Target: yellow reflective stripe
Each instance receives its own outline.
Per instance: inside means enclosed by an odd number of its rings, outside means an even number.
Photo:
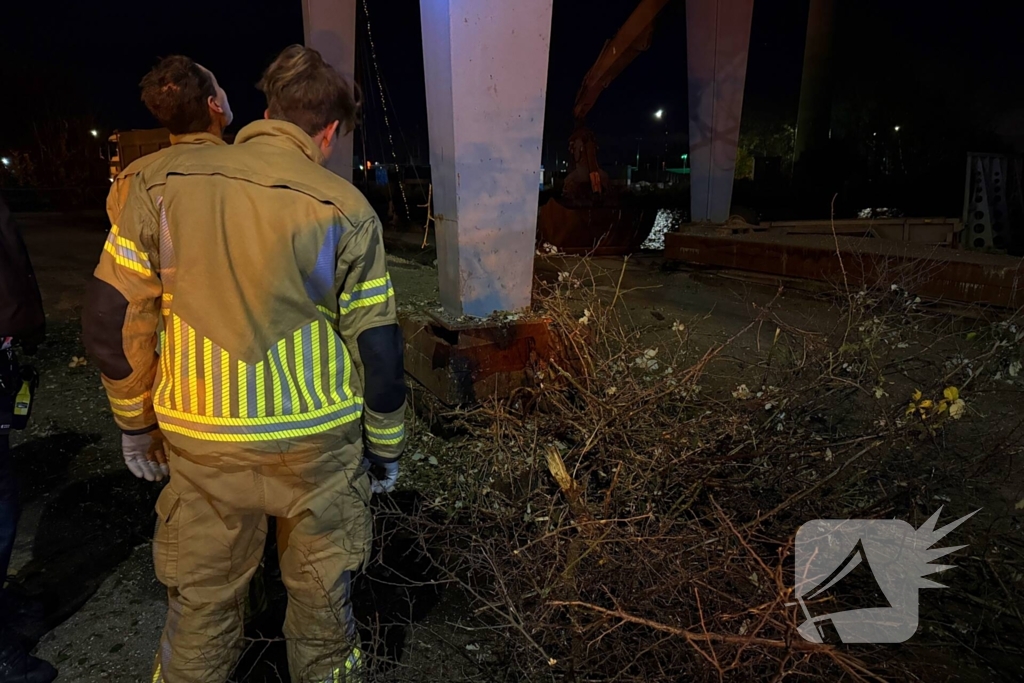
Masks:
[[[159,661],[156,664],[156,665],[152,680],[152,683],[162,683],[162,674],[161,665]]]
[[[364,426],[370,441],[375,444],[382,445],[396,445],[402,442],[405,437],[405,431],[404,424],[395,427],[384,429],[379,429],[367,423]]]
[[[267,414],[266,406],[265,387],[265,367],[266,361],[255,365],[256,384],[257,415],[264,416]]]
[[[287,339],[282,339],[277,345],[279,357],[289,391],[292,412],[299,412],[301,408],[299,401],[298,379],[291,369],[288,363],[288,352],[287,354],[288,343]],[[301,328],[297,333],[299,336],[292,346],[301,346]],[[301,367],[296,363],[296,373],[301,371]],[[312,404],[307,407],[312,410]]]
[[[122,417],[128,418],[141,416],[144,412],[143,408],[132,410],[126,410],[112,407],[112,412],[116,415]]]
[[[238,388],[239,410],[239,417],[246,417],[248,414],[248,388],[247,365],[243,361],[239,361],[237,365],[238,371]],[[226,411],[223,417],[230,417],[230,411]]]
[[[338,318],[338,313],[324,306],[317,304],[316,309],[326,316],[328,320],[332,322],[336,322]]]
[[[295,429],[283,429],[278,431],[246,434],[221,433],[197,430],[166,422],[161,423],[161,431],[176,433],[200,440],[222,442],[244,442],[267,441],[308,436],[322,433],[361,418],[361,411],[357,410],[333,420],[311,427]],[[193,420],[199,416],[188,415]],[[308,418],[309,414],[298,416]],[[338,409],[337,405],[330,408]]]
[[[351,357],[342,339],[338,341],[342,351],[344,367],[344,372],[343,395],[351,397],[353,394],[350,384],[352,370]]]
[[[371,306],[377,304],[384,303],[394,296],[394,292],[393,287],[389,286],[386,293],[363,299],[359,299],[348,302],[342,307],[342,315],[346,314],[354,309]]]
[[[226,350],[220,349],[221,371],[221,416],[230,416],[230,400],[231,396],[230,389],[230,372],[229,355]],[[240,390],[242,385],[240,380],[239,384]],[[244,391],[240,392],[244,395]]]
[[[338,339],[333,333],[328,341],[328,379],[330,383],[329,391],[332,400],[337,403],[341,402],[342,400],[338,392],[337,381],[337,374],[338,360],[337,355]]]
[[[109,398],[110,403],[114,405],[125,406],[133,406],[142,402],[146,399],[150,397],[150,392],[146,392],[140,396],[129,399],[123,399]]]
[[[295,361],[296,383],[309,409],[312,410],[314,406],[313,398],[306,384],[306,378],[304,370],[306,366],[304,357],[302,333],[302,328],[294,333],[293,338],[293,345],[295,349]],[[314,321],[313,326],[318,325]],[[314,374],[316,369],[314,365]],[[295,395],[293,390],[293,397]]]
[[[134,252],[137,254],[144,255],[138,248],[134,241],[131,240],[120,235],[118,226],[113,226],[112,232],[115,239],[116,245],[121,246]]]
[[[199,411],[198,395],[198,372],[197,370],[199,361],[195,349],[195,332],[189,324],[186,328],[185,350],[187,350],[189,362],[189,367],[185,368],[189,390],[189,407],[197,412]]]
[[[139,273],[147,277],[151,275],[152,271],[144,266],[130,259],[126,258],[117,252],[117,248],[108,241],[104,246],[104,250],[111,254],[114,258],[117,264],[128,269]]]
[[[384,277],[359,283],[353,286],[353,292],[369,289],[383,285],[391,280],[389,274]]]
[[[359,283],[353,286],[352,292],[342,292],[339,298],[339,306],[340,314],[345,315],[355,308],[366,307],[385,302],[394,295],[390,275],[388,274],[383,277]]]
[[[164,316],[170,315],[170,306],[173,301],[173,294],[165,292],[162,295],[162,312]]]
[[[212,343],[210,339],[203,337],[203,369],[204,383],[205,415],[213,415],[214,411],[213,370],[212,347]]]
[[[345,408],[362,405],[362,399],[354,397],[344,402],[324,407],[320,409],[303,413],[269,417],[222,417],[197,415],[179,410],[161,407],[157,409],[158,414],[203,425],[216,425],[228,427],[242,427],[256,425],[286,425],[290,423],[307,421],[333,413]],[[361,415],[361,411],[355,411],[354,414]]]
[[[312,350],[312,363],[314,370],[314,385],[313,389],[317,394],[321,401],[322,406],[330,402],[323,383],[323,369],[321,365],[320,330],[320,324],[315,322],[312,326],[311,342]]]
[[[113,256],[117,264],[146,276],[151,276],[151,265],[147,255],[139,249],[134,242],[120,235],[118,226],[113,225],[104,246],[104,250]]]
[[[266,362],[271,378],[273,390],[272,393],[272,409],[275,415],[279,415],[283,413],[283,380],[273,360],[268,353],[268,358]]]
[[[172,354],[173,358],[173,367],[172,380],[174,388],[174,399],[172,403],[172,407],[179,408],[183,407],[182,384],[182,360],[181,356],[182,342],[182,327],[181,322],[176,316],[172,316],[172,322],[174,341],[174,346]]]
[[[397,434],[404,432],[404,424],[389,428],[378,428],[367,423],[366,427],[368,431],[376,435],[387,436]]]
[[[157,390],[157,402],[165,404],[168,402],[168,395],[170,384],[171,371],[170,370],[170,357],[173,352],[173,348],[168,346],[168,341],[169,337],[166,328],[161,333],[161,349],[160,364],[161,372],[160,383]]]

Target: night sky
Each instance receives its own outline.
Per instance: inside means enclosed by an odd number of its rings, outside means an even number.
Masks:
[[[183,52],[212,69],[229,94],[237,118],[233,129],[262,115],[263,97],[254,87],[261,71],[282,47],[303,40],[300,0],[181,0],[171,3],[145,3],[133,0],[27,2],[3,0],[0,10],[0,100],[0,150],[32,143],[32,123],[55,117],[104,131],[154,125],[138,99],[138,81],[159,56]],[[951,127],[967,132],[967,144],[1007,144],[1024,125],[1024,54],[1019,39],[1024,9],[1007,3],[841,0],[836,41],[836,116],[861,127],[902,125],[911,137],[915,126],[940,142]],[[686,127],[684,2],[680,0],[666,10],[658,24],[654,45],[605,93],[590,117],[591,126],[606,140],[653,136],[663,127],[685,137]],[[769,123],[793,123],[798,100],[807,0],[756,0],[744,117]],[[635,6],[635,0],[555,0],[545,142],[562,155],[572,125],[571,108],[579,83],[601,48]],[[394,106],[401,157],[426,149],[426,122],[417,0],[368,0],[381,71]],[[379,159],[384,137],[379,105],[367,107],[366,141],[371,156]],[[364,39],[360,42],[360,71],[370,68]],[[651,112],[664,108],[665,122],[656,125]]]

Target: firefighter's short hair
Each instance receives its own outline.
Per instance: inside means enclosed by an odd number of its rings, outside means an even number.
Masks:
[[[258,85],[266,96],[270,118],[291,122],[311,136],[315,136],[336,120],[340,122],[341,134],[346,134],[354,129],[358,122],[360,103],[360,95],[358,87],[340,74],[324,60],[318,51],[299,45],[292,45],[285,49],[265,71]]]
[[[173,134],[178,135],[208,131],[212,121],[207,99],[218,96],[212,75],[205,69],[187,56],[173,55],[164,58],[144,76],[140,84],[142,101],[155,118]]]

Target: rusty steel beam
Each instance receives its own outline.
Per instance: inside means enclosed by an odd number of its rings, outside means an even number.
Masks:
[[[973,253],[916,243],[877,239],[824,236],[798,236],[748,235],[726,236],[684,232],[666,234],[665,256],[667,260],[697,265],[749,271],[785,277],[795,277],[841,284],[846,280],[853,286],[898,284],[917,295],[937,300],[985,304],[1009,308],[1024,307],[1024,260],[1008,256]]]

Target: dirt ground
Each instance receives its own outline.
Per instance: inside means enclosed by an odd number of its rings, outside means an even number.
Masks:
[[[12,569],[21,588],[44,602],[48,616],[36,651],[61,669],[61,680],[133,682],[147,679],[164,617],[163,589],[153,577],[148,547],[154,521],[152,507],[159,489],[134,478],[123,468],[115,429],[95,367],[72,360],[84,356],[78,328],[82,294],[106,235],[102,215],[35,214],[19,216],[43,292],[49,328],[48,342],[34,361],[43,378],[30,429],[14,437],[14,458],[23,483],[24,512]],[[655,257],[583,260],[555,257],[538,257],[537,278],[548,283],[588,272],[601,296],[617,298],[644,338],[654,345],[673,336],[680,324],[692,331],[687,353],[696,354],[739,334],[721,361],[709,370],[708,384],[729,390],[747,381],[754,392],[760,371],[755,361],[777,339],[776,325],[748,326],[769,305],[778,321],[810,334],[830,328],[837,320],[833,304],[808,293],[708,274],[666,270]],[[474,654],[472,632],[460,630],[460,604],[425,600],[432,608],[420,616],[421,632],[396,634],[399,649],[405,648],[404,660],[427,662],[442,655],[438,639]],[[400,309],[438,306],[437,275],[431,255],[399,240],[389,261]],[[993,511],[988,524],[1009,519],[1019,533],[1022,513],[1014,511],[1016,501],[1024,499],[1024,485],[1018,472],[1005,472],[984,481],[960,482]],[[403,476],[406,492],[428,487],[434,472],[446,464],[423,454],[440,453],[436,437],[421,433],[411,445]],[[1014,421],[1024,407],[1019,388],[1008,386],[1004,394],[975,409],[986,420]],[[280,652],[259,657],[250,652],[244,680],[274,680],[262,660],[280,658]],[[1013,680],[1007,672],[1016,671],[1024,678],[1021,658],[1010,658],[998,672],[981,672],[972,680]],[[913,390],[912,376],[892,379],[883,389],[897,403]],[[1024,566],[1005,578],[1004,592],[1024,592]],[[963,492],[948,486],[929,492],[939,503]],[[999,603],[1007,597],[996,587],[985,592],[984,602]],[[359,606],[365,613],[380,606],[365,603]],[[929,655],[941,661],[941,651]]]

